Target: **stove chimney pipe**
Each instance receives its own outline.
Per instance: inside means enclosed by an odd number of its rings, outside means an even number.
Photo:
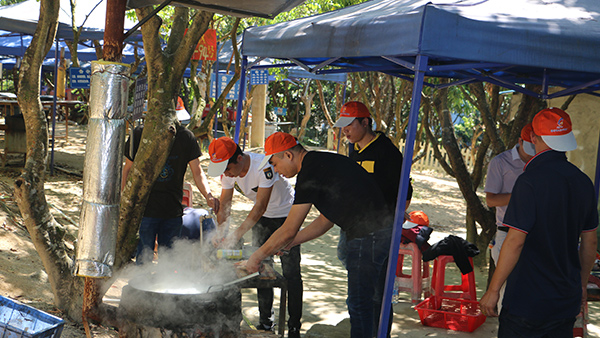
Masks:
[[[127,109],[129,78],[129,65],[111,62],[95,61],[92,64],[89,111],[90,118],[88,128],[83,177],[83,196],[75,266],[75,275],[96,278],[111,277],[115,255],[120,203],[120,190]]]

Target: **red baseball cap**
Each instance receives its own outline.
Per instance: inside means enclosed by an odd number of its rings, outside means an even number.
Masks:
[[[207,174],[213,177],[220,176],[225,171],[228,164],[228,160],[233,156],[237,149],[237,144],[230,138],[225,136],[214,140],[210,143],[209,148],[210,161]]]
[[[263,168],[271,158],[273,154],[280,152],[285,151],[293,147],[298,144],[297,139],[293,136],[287,133],[281,132],[276,132],[268,137],[265,142],[265,157],[260,164],[259,168]]]
[[[188,122],[191,118],[190,114],[189,114],[185,108],[183,101],[181,97],[178,97],[176,108],[176,113],[177,117],[180,122]]]
[[[340,117],[333,127],[343,127],[347,126],[353,122],[355,118],[370,117],[370,113],[368,108],[363,103],[356,101],[349,101],[342,106],[340,113]]]
[[[532,122],[533,130],[536,135],[540,136],[545,143],[553,150],[564,152],[573,150],[577,148],[577,143],[573,133],[571,120],[568,114],[561,109],[553,107],[544,109],[536,114]]]
[[[530,133],[533,131],[532,124],[533,123],[529,123],[522,128],[520,137],[523,141],[523,149],[525,153],[531,156],[533,156],[536,154],[535,147],[531,141]]]
[[[405,229],[409,229],[412,228],[416,226],[429,226],[429,221],[428,217],[423,211],[417,210],[409,213],[410,219],[404,222],[403,226],[401,226]]]

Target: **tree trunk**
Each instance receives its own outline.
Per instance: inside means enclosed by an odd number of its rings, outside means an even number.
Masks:
[[[479,243],[478,248],[484,252],[495,231],[495,227],[494,214],[487,209],[479,198],[476,193],[477,186],[474,183],[463,160],[457,141],[454,135],[454,130],[447,100],[447,89],[441,89],[438,94],[435,106],[440,116],[442,131],[442,142],[443,146],[446,151],[457,182],[462,194],[466,201],[468,218],[472,218],[471,230],[468,223],[467,225],[468,236],[475,245]],[[483,230],[477,235],[475,222],[479,223]],[[486,262],[478,259],[477,262],[481,264]]]
[[[161,25],[161,19],[156,15],[142,26],[142,34],[148,70],[148,108],[141,142],[122,194],[115,266],[120,267],[126,264],[135,251],[137,244],[136,235],[152,185],[162,169],[168,155],[175,133],[177,121],[175,111],[175,100],[178,96],[181,80],[195,47],[212,19],[213,13],[198,10],[192,18],[192,23],[188,28],[189,16],[189,9],[184,7],[175,7],[173,24],[167,46],[162,50],[158,32]],[[152,10],[151,6],[135,10],[139,20],[149,15]]]
[[[18,100],[25,122],[28,149],[25,166],[22,173],[15,182],[15,197],[28,231],[45,268],[54,295],[55,305],[62,310],[72,319],[79,320],[82,308],[81,295],[83,291],[83,285],[82,280],[73,276],[71,270],[73,262],[69,256],[69,251],[64,242],[66,231],[59,223],[55,221],[49,210],[44,191],[46,163],[48,152],[48,134],[46,118],[39,98],[40,74],[42,63],[52,44],[55,36],[60,5],[60,0],[41,0],[39,21],[31,43],[26,52],[22,62],[19,75]]]
[[[304,136],[308,122],[310,119],[311,115],[312,101],[314,97],[315,93],[305,95],[301,96],[301,99],[305,106],[305,114],[301,122],[301,126],[299,131],[298,134],[298,140],[303,140]]]

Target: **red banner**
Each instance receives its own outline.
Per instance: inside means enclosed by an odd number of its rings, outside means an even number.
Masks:
[[[217,57],[217,52],[216,54],[217,46],[217,41],[216,30],[212,29],[208,29],[204,34],[200,40],[192,56],[192,60],[205,60],[216,61]]]

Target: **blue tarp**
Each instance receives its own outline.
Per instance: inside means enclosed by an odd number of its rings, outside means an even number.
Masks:
[[[0,55],[14,57],[22,57],[30,44],[32,39],[31,36],[22,34],[0,31]],[[78,59],[84,62],[97,60],[95,48],[91,46],[91,42],[84,44],[82,43],[78,44]],[[126,63],[133,63],[135,60],[134,51],[136,47],[134,44],[126,44],[123,50],[123,58],[121,62]],[[59,52],[61,48],[65,48],[65,58],[70,60],[71,56],[70,51],[64,41],[59,41]],[[56,43],[51,45],[51,49],[47,55],[45,60],[54,59],[55,53]],[[135,43],[140,45],[137,48],[137,53],[141,58],[144,54],[144,50],[140,43]],[[101,40],[99,44],[103,44]]]
[[[247,28],[241,53],[246,56],[286,59],[312,67],[323,63],[340,68],[342,72],[375,70],[393,74],[413,74],[416,55],[426,55],[430,62],[425,76],[441,76],[461,79],[472,77],[494,83],[540,83],[565,87],[576,86],[600,79],[600,1],[594,0],[408,0],[375,0],[335,11],[274,25]],[[600,89],[595,83],[592,89]]]

